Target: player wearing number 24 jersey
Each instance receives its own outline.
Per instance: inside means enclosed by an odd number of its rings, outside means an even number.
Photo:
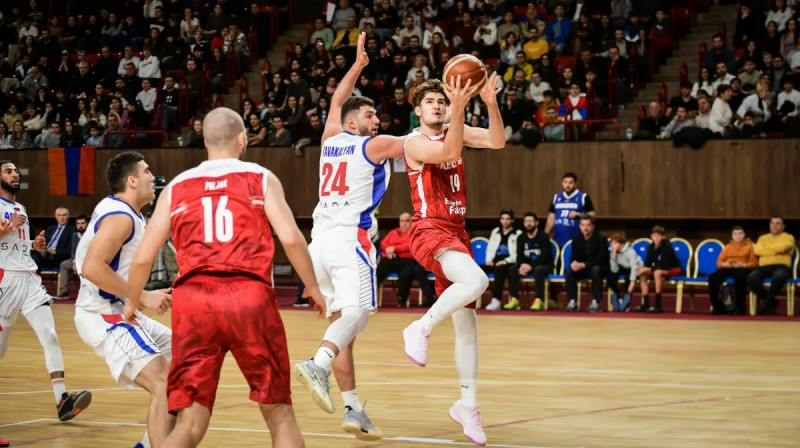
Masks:
[[[335,407],[329,392],[328,378],[332,367],[345,404],[345,415],[341,429],[363,440],[379,440],[383,435],[368,418],[356,394],[352,346],[355,336],[366,327],[369,313],[377,311],[376,250],[371,241],[378,231],[374,214],[387,188],[390,176],[388,159],[403,155],[403,138],[384,135],[375,137],[379,123],[372,99],[350,96],[361,71],[369,62],[364,46],[365,36],[363,32],[359,38],[356,51],[357,59],[340,83],[333,97],[322,140],[320,159],[319,201],[313,214],[312,242],[309,247],[321,292],[326,298],[328,316],[331,323],[315,356],[307,361],[295,365],[295,377],[308,387],[318,405],[327,412],[334,413]]]
[[[424,367],[427,362],[428,339],[434,327],[448,317],[452,317],[456,335],[456,365],[460,376],[461,398],[448,411],[451,418],[462,425],[465,436],[476,445],[486,445],[486,436],[481,425],[476,393],[478,350],[477,339],[477,320],[475,311],[464,307],[482,294],[488,285],[488,279],[471,255],[471,245],[464,226],[467,209],[465,169],[462,149],[464,145],[481,148],[501,148],[505,146],[504,129],[497,102],[497,75],[493,74],[479,93],[489,112],[489,129],[472,128],[463,124],[465,105],[477,91],[468,80],[464,86],[459,77],[444,84],[437,80],[430,80],[416,87],[413,99],[414,111],[420,118],[420,127],[408,135],[405,147],[406,162],[414,208],[413,222],[409,235],[412,254],[423,267],[436,275],[436,288],[439,298],[423,317],[409,325],[403,332],[405,352],[414,363]],[[445,124],[448,107],[451,111],[450,125]]]
[[[163,446],[197,446],[205,433],[214,404],[220,371],[226,354],[230,350],[249,385],[251,400],[257,402],[270,429],[274,447],[299,447],[304,444],[291,407],[290,369],[286,338],[273,287],[272,266],[274,247],[272,231],[276,233],[294,267],[306,285],[306,293],[324,309],[305,241],[286,202],[280,181],[266,168],[239,160],[247,145],[244,121],[235,111],[217,107],[204,118],[203,129],[209,160],[178,175],[162,193],[132,264],[129,275],[131,297],[139,297],[157,253],[172,233],[180,275],[174,282],[172,323],[173,333],[173,356],[167,384],[169,410],[178,413],[178,420]],[[139,304],[130,299],[125,308],[126,318],[131,318]]]

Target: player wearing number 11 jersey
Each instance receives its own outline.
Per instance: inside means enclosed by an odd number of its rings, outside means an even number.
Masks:
[[[315,401],[326,412],[333,413],[335,409],[329,390],[329,374],[332,367],[345,404],[345,415],[341,429],[363,440],[379,440],[382,435],[365,413],[356,391],[352,349],[356,335],[366,328],[368,315],[376,311],[376,250],[371,241],[378,229],[374,214],[388,186],[390,172],[388,159],[403,154],[403,138],[382,135],[375,137],[379,123],[372,100],[364,97],[351,97],[358,76],[369,60],[364,49],[365,33],[359,36],[355,63],[341,81],[333,97],[323,136],[320,161],[319,201],[313,214],[312,242],[309,246],[321,292],[327,300],[327,313],[331,323],[315,356],[307,361],[295,365],[295,376],[309,388]]]
[[[489,111],[489,130],[463,125],[465,105],[477,91],[468,84],[462,85],[459,78],[444,84],[437,80],[430,80],[416,87],[413,99],[414,111],[420,118],[420,127],[408,135],[405,147],[405,154],[414,210],[413,221],[409,236],[412,254],[423,267],[436,275],[436,290],[439,298],[424,316],[407,327],[403,332],[406,355],[419,366],[426,366],[428,341],[433,328],[448,317],[452,317],[456,335],[455,345],[456,363],[461,385],[461,399],[452,406],[449,413],[451,418],[462,425],[466,437],[477,445],[486,445],[486,436],[481,426],[476,394],[478,352],[477,337],[477,322],[475,310],[463,307],[482,295],[488,284],[487,277],[471,256],[471,245],[464,227],[467,202],[464,162],[461,152],[464,145],[481,148],[502,148],[505,144],[502,121],[497,103],[497,77],[495,73],[479,92]],[[450,127],[445,122],[448,107],[452,110]]]

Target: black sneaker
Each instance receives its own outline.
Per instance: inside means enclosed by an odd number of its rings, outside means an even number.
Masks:
[[[654,306],[650,306],[646,311],[646,313],[662,313],[662,310],[660,306],[652,305]]]
[[[92,400],[92,393],[87,390],[81,391],[83,392],[70,394],[66,392],[63,394],[60,402],[57,406],[59,420],[65,422],[72,419],[89,406]]]
[[[767,300],[763,300],[761,306],[757,311],[757,315],[774,315],[778,306],[778,301],[775,299],[769,299]]]
[[[294,307],[308,307],[310,306],[309,301],[308,299],[304,298],[298,298],[296,302],[291,305]]]

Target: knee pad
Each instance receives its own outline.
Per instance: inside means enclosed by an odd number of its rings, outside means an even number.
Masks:
[[[350,344],[357,334],[366,328],[368,320],[368,311],[359,307],[346,307],[341,310],[341,316],[329,326],[323,339],[334,344],[341,351]]]

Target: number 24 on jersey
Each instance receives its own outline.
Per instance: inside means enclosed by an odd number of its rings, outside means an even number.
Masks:
[[[346,180],[347,166],[347,162],[339,162],[335,169],[333,163],[324,163],[322,166],[322,175],[324,178],[322,185],[321,184],[320,196],[330,196],[332,192],[339,196],[345,195],[349,190]]]

